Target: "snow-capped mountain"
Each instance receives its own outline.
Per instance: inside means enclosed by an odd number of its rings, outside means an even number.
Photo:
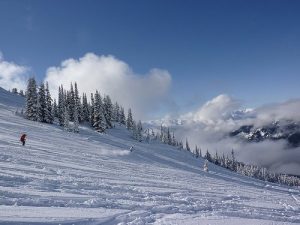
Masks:
[[[18,96],[1,90],[0,98],[0,224],[21,225],[40,224],[70,224],[83,225],[107,224],[111,225],[140,224],[212,224],[249,225],[255,224],[266,225],[270,224],[283,225],[300,223],[300,188],[286,186],[264,182],[237,174],[212,164],[208,164],[209,173],[203,171],[204,160],[196,158],[188,152],[155,141],[145,142],[135,142],[125,127],[116,124],[115,128],[109,130],[104,134],[100,134],[85,126],[80,126],[80,133],[65,132],[61,127],[27,120],[14,113],[22,101]],[[25,132],[28,136],[26,145],[22,146],[19,140],[20,135]],[[134,150],[130,152],[132,145]]]
[[[283,139],[287,141],[289,147],[296,147],[300,146],[300,122],[288,121],[277,121],[270,124],[260,127],[256,127],[253,125],[245,125],[240,127],[240,128],[233,131],[230,134],[231,137],[237,136],[245,140],[249,141],[260,142],[266,140],[272,140],[274,141]]]

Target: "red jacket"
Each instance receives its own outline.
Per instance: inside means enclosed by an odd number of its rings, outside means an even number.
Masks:
[[[26,137],[26,134],[23,134],[20,139],[21,142],[25,141]]]

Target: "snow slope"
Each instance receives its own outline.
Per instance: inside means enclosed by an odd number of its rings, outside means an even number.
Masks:
[[[138,143],[132,140],[129,133],[122,126],[117,126],[106,134],[99,134],[86,127],[81,127],[81,134],[66,133],[59,126],[43,124],[26,120],[14,114],[16,107],[20,107],[20,101],[19,97],[1,90],[0,95],[0,224],[150,224],[264,224],[300,224],[300,194],[299,189],[267,183],[238,175],[219,167],[210,164],[208,173],[202,171],[203,165],[203,160],[195,158],[185,151],[181,151],[169,146],[157,143]],[[28,140],[24,148],[19,142],[19,135],[24,132],[28,133]],[[131,153],[128,148],[133,145],[135,150]]]

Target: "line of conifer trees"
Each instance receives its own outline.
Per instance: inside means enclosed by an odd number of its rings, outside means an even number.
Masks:
[[[58,91],[58,101],[53,100],[49,91],[48,83],[42,83],[38,87],[34,78],[29,78],[27,88],[26,95],[25,118],[34,121],[53,124],[55,121],[67,131],[79,132],[79,124],[89,124],[98,132],[102,133],[114,126],[114,123],[118,123],[124,125],[128,130],[132,131],[133,138],[139,141],[142,141],[142,132],[143,130],[141,120],[137,123],[133,118],[131,108],[128,109],[127,118],[125,115],[124,109],[117,101],[113,104],[109,95],[102,96],[98,90],[90,95],[90,102],[84,92],[80,98],[77,83],[70,84],[70,89],[66,90],[61,84]]]
[[[221,157],[216,151],[213,156],[208,150],[202,155],[202,150],[196,145],[194,150],[191,149],[187,138],[186,138],[184,146],[182,141],[177,141],[173,132],[170,131],[169,127],[165,127],[161,125],[160,131],[155,134],[153,129],[151,133],[148,129],[147,131],[146,140],[150,139],[157,140],[163,143],[174,146],[181,150],[185,150],[191,153],[197,158],[202,158],[216,165],[238,173],[243,175],[270,182],[275,183],[284,184],[290,186],[300,186],[300,179],[299,177],[283,174],[278,174],[274,173],[263,167],[255,165],[250,165],[237,161],[235,155],[233,148],[230,155],[230,156],[224,154],[223,153]]]
[[[208,149],[203,157],[203,158],[214,164],[246,176],[255,178],[257,179],[274,183],[284,184],[290,186],[300,186],[300,178],[293,176],[285,174],[277,174],[268,170],[266,168],[255,165],[249,165],[242,162],[240,162],[236,160],[234,150],[232,149],[230,158],[229,156],[224,154],[220,157],[216,151],[213,156],[209,153]],[[194,153],[197,158],[202,157],[201,150],[196,146]]]

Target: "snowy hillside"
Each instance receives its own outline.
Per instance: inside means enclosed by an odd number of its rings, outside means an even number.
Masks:
[[[104,134],[97,133],[89,128],[81,127],[80,134],[68,133],[64,132],[60,127],[26,120],[14,114],[15,107],[20,107],[22,101],[19,97],[1,90],[0,97],[0,224],[161,224],[274,224],[300,224],[300,189],[266,183],[236,174],[222,168],[209,164],[209,172],[203,172],[203,160],[195,158],[185,151],[180,151],[170,146],[157,143],[139,143],[131,139],[130,135],[124,127],[118,126]],[[25,147],[21,146],[18,138],[24,131],[28,134],[28,140]],[[134,146],[134,152],[129,151],[130,146]]]

